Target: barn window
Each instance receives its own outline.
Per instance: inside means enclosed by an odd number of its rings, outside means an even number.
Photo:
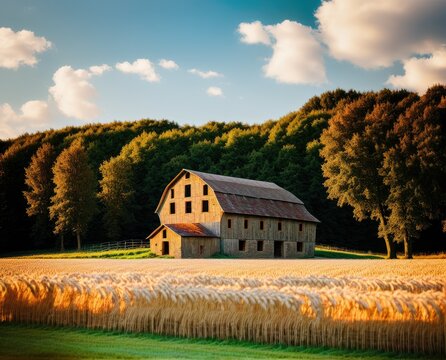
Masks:
[[[204,185],[203,186],[203,195],[208,195],[208,185],[206,184]]]
[[[302,252],[303,250],[303,243],[301,242],[297,242],[296,244],[296,248],[297,252]]]
[[[191,195],[191,185],[189,184],[187,185],[185,185],[185,197],[190,197]]]
[[[204,253],[204,245],[200,245],[199,248],[199,254],[201,257]]]
[[[185,177],[187,179],[191,178],[190,177],[190,173],[188,172],[186,172]]]
[[[190,201],[186,201],[185,204],[185,213],[192,213],[192,202]]]
[[[239,251],[246,251],[246,241],[244,240],[239,240]]]
[[[248,229],[248,221],[246,218],[244,221],[244,229]]]
[[[167,232],[165,228],[162,232],[162,236],[164,239],[167,238]]]
[[[282,231],[282,223],[280,222],[278,222],[278,231]]]
[[[260,221],[260,230],[264,230],[264,221]]]
[[[227,224],[229,225],[226,227],[231,228],[232,227],[232,223],[231,219],[228,219]]]
[[[299,224],[299,231],[303,231],[303,224]]]
[[[257,242],[257,251],[263,251],[263,246],[264,242],[260,240],[258,241]]]
[[[174,198],[174,190],[173,187],[170,191],[171,198]]]
[[[175,209],[176,211],[175,207],[175,203],[173,202],[171,203],[170,204],[170,214],[175,214]]]
[[[202,203],[202,212],[208,212],[209,210],[209,204],[208,200],[203,200]]]

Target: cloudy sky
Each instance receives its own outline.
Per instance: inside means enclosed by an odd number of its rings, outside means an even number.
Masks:
[[[0,5],[0,138],[14,137],[22,133],[87,123],[148,118],[173,120],[183,124],[203,124],[211,120],[256,123],[281,116],[300,107],[310,97],[334,88],[374,90],[384,88],[406,88],[422,93],[433,83],[446,83],[446,0],[335,0],[329,1],[243,0],[120,0],[35,1],[1,0]]]

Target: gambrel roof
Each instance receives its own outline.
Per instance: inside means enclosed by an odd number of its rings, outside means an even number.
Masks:
[[[227,213],[289,219],[311,222],[319,222],[319,220],[309,213],[305,207],[302,201],[290,192],[282,188],[275,183],[206,173],[187,169],[183,169],[166,187],[156,210],[158,212],[169,188],[176,183],[179,178],[187,172],[196,175],[212,188],[223,211]]]

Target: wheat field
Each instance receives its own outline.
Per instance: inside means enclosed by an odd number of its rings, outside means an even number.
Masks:
[[[292,345],[304,345],[436,354],[446,354],[446,260],[383,261],[379,260],[145,260],[46,260],[4,259],[0,261],[0,319],[4,322],[14,322],[74,326],[136,332],[147,332],[177,336],[226,339],[230,338],[265,343],[280,343]]]

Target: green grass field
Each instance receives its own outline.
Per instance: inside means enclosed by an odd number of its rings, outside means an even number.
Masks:
[[[145,259],[158,257],[147,248],[135,248],[133,249],[125,249],[102,251],[67,251],[62,253],[56,252],[25,254],[16,257],[47,259],[69,259],[92,258],[125,259]],[[327,247],[316,246],[315,253],[315,257],[335,259],[382,259],[383,256],[352,251],[327,248]],[[216,255],[212,257],[215,258],[222,259],[227,258],[235,258],[230,256],[220,255]],[[168,256],[162,256],[168,258]]]
[[[168,337],[145,334],[128,334],[69,328],[52,328],[46,327],[5,324],[0,324],[0,359],[146,359],[150,358],[165,359],[289,359],[367,359],[371,360],[398,359],[420,359],[421,357],[371,351],[353,351],[319,348],[290,347],[252,344],[244,342],[188,339]]]

